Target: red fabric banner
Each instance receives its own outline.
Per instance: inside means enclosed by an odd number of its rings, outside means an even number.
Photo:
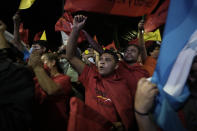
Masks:
[[[104,47],[105,48],[109,50],[112,48],[115,50],[117,50],[116,46],[115,45],[114,40],[113,42]]]
[[[107,120],[97,112],[92,109],[79,99],[74,97],[72,97],[70,101],[70,113],[68,125],[67,131],[109,131],[112,127],[112,123]]]
[[[60,18],[57,22],[55,26],[55,31],[63,31],[67,34],[71,34],[69,33],[71,32],[73,23],[71,22],[73,22],[73,18],[71,14],[67,12],[66,11],[62,17],[60,17]]]
[[[40,40],[42,33],[43,32],[40,32],[36,33],[34,37],[34,41],[36,41]]]
[[[72,29],[73,22],[73,18],[71,14],[69,12],[65,12],[63,16],[61,17],[60,18],[57,22],[55,26],[55,31],[63,31],[68,35],[71,33]],[[79,38],[78,39],[78,43],[80,43],[84,41],[85,40],[85,36],[84,36],[83,32],[80,32]]]
[[[168,10],[168,8],[170,0],[166,0],[153,15],[148,16],[148,17],[144,25],[145,32],[149,32],[154,30],[158,28],[160,26],[164,24],[165,24],[166,19]]]
[[[100,13],[106,14],[117,15],[125,16],[129,16],[133,17],[142,16],[146,14],[150,14],[157,5],[159,1],[160,0],[66,0],[66,2],[64,8],[67,11],[75,12],[76,11],[84,11]]]

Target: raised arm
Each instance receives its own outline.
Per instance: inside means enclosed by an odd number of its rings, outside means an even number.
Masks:
[[[82,15],[78,15],[74,17],[73,26],[72,31],[69,37],[66,48],[66,57],[78,73],[81,74],[85,66],[85,62],[84,64],[79,58],[77,58],[75,53],[77,48],[77,41],[79,34],[79,33],[84,26],[86,21],[87,17],[86,17]]]
[[[139,131],[157,131],[157,128],[150,116],[149,113],[150,109],[153,107],[154,101],[155,96],[158,94],[158,90],[155,84],[153,84],[144,78],[141,78],[138,83],[136,92],[135,97],[135,102],[134,106],[135,110],[135,114],[137,122],[139,129]]]
[[[33,51],[31,55],[30,56],[28,63],[29,66],[32,67],[32,68],[39,83],[41,88],[49,95],[58,95],[62,93],[63,92],[61,86],[54,82],[48,75],[45,71],[42,64],[41,60],[41,56],[40,55],[37,51]]]
[[[138,30],[139,40],[138,41],[140,46],[142,50],[141,49],[142,53],[141,51],[141,56],[143,64],[144,64],[145,61],[147,57],[147,53],[145,45],[144,36],[144,20],[141,20],[138,24]]]
[[[0,20],[0,49],[9,48],[10,48],[10,47],[7,42],[4,36],[4,33],[6,29],[6,25]]]
[[[17,11],[13,17],[14,27],[14,39],[12,44],[14,44],[22,53],[25,49],[25,48],[22,44],[20,37],[19,30],[21,20],[20,17],[19,11]]]
[[[100,54],[102,54],[104,51],[101,45],[98,45],[100,44],[96,42],[85,30],[82,30],[86,38],[91,45],[92,45],[93,49],[94,49]]]

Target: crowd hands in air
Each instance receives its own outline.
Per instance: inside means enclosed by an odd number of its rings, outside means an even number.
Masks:
[[[138,44],[129,44],[123,51],[103,49],[98,43],[94,41],[88,33],[83,29],[88,18],[82,15],[76,15],[73,20],[72,32],[70,33],[67,45],[63,45],[55,52],[50,52],[46,41],[42,40],[34,41],[30,48],[22,44],[19,33],[20,17],[18,12],[13,16],[14,26],[14,38],[10,43],[5,37],[6,25],[0,20],[0,66],[2,89],[0,89],[2,96],[2,101],[0,107],[2,107],[0,118],[0,129],[5,131],[10,130],[28,130],[37,131],[41,130],[56,131],[74,130],[74,127],[82,127],[85,129],[83,125],[91,126],[90,120],[94,121],[98,127],[104,130],[115,130],[119,131],[128,130],[133,130],[148,131],[159,130],[159,126],[154,121],[151,117],[155,99],[159,92],[156,84],[150,82],[147,78],[151,77],[154,71],[159,53],[159,46],[155,48],[150,52],[147,51],[143,37],[144,33],[144,22],[142,19],[138,25],[138,31],[139,37]],[[71,114],[76,111],[69,103],[74,96],[76,101],[80,101],[84,106],[77,106],[85,111],[88,107],[87,113],[91,114],[89,118],[80,118],[80,123],[75,123],[73,119],[79,119],[79,117]],[[195,58],[191,68],[192,71],[188,77],[188,81],[193,93],[187,100],[196,101],[196,83],[197,59]],[[82,52],[77,46],[77,40],[81,31],[85,34],[89,47]],[[97,130],[97,127],[86,127],[86,129],[93,130]],[[104,122],[96,121],[97,117],[102,118]],[[110,122],[109,127],[103,125]],[[77,125],[71,126],[74,123]],[[24,73],[17,73],[22,71]],[[16,110],[16,108],[22,110]],[[79,109],[78,111],[83,111]],[[7,100],[8,95],[9,99]]]

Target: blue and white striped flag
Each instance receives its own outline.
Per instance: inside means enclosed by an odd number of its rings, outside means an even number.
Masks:
[[[156,106],[154,112],[154,116],[157,123],[164,131],[183,131],[185,130],[182,125],[177,115],[177,111],[183,104],[189,95],[189,91],[185,83],[189,72],[190,67],[192,62],[192,58],[196,55],[196,49],[197,41],[192,39],[197,38],[197,33],[193,31],[197,30],[197,0],[171,0],[168,12],[167,22],[166,22],[163,40],[161,45],[160,54],[158,59],[156,68],[152,78],[152,82],[157,84],[159,89],[160,93],[156,100]],[[190,61],[187,61],[188,65],[176,66],[179,64],[183,64],[187,59],[191,59]],[[186,59],[182,58],[184,56],[192,56]],[[182,71],[182,73],[179,72],[179,76],[175,75],[178,71]],[[185,68],[186,66],[189,67],[188,69]],[[189,41],[190,37],[192,40]],[[193,33],[195,34],[192,36]]]

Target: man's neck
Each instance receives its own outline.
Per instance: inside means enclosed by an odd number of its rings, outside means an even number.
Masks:
[[[132,66],[138,62],[125,62],[129,65]]]
[[[131,66],[137,63],[137,61],[128,61],[124,60],[124,62],[125,62],[129,65]]]

